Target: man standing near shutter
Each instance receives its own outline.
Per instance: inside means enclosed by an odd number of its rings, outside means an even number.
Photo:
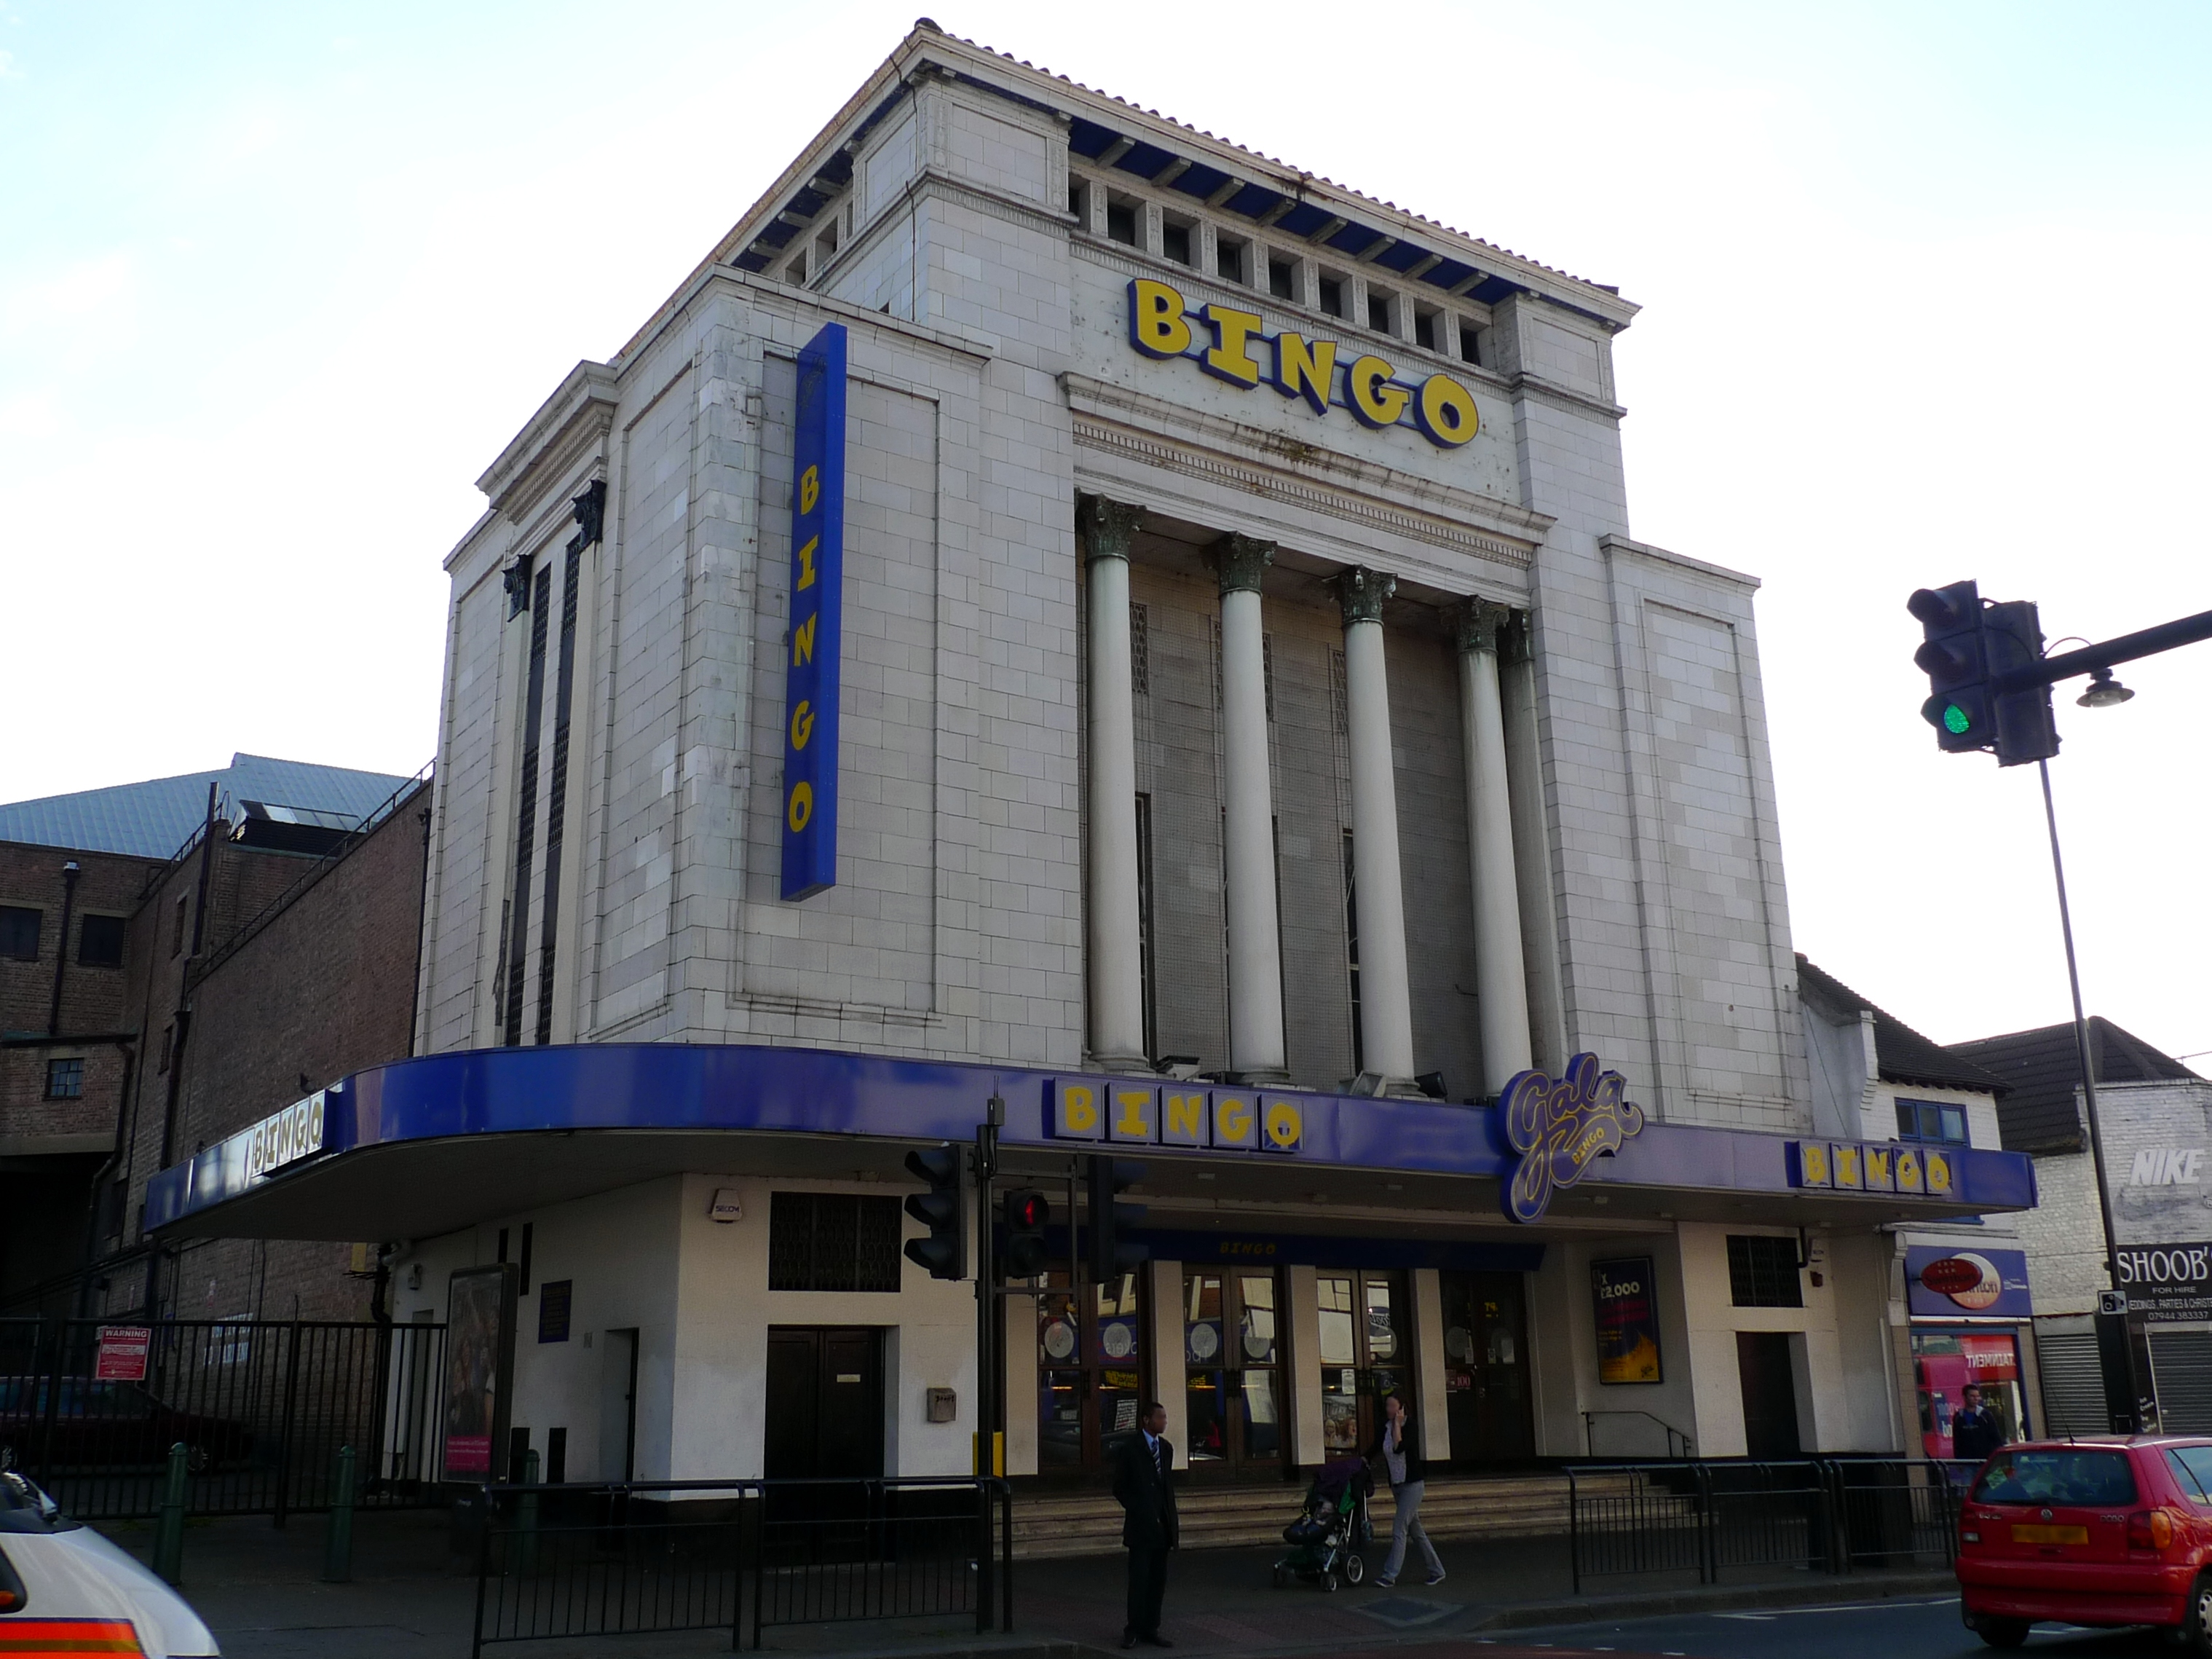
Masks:
[[[1116,1460],[1114,1492],[1126,1513],[1122,1542],[1128,1552],[1127,1621],[1121,1646],[1133,1649],[1140,1640],[1162,1648],[1174,1645],[1159,1632],[1168,1553],[1177,1546],[1178,1522],[1173,1485],[1173,1450],[1163,1436],[1167,1415],[1164,1405],[1147,1401],[1139,1418],[1140,1434],[1128,1437]]]

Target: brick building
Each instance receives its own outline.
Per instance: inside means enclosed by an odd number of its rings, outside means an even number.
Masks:
[[[1611,354],[1638,308],[1617,294],[922,25],[919,25],[611,362],[580,363],[480,478],[488,511],[447,558],[452,591],[416,1057],[331,1085],[306,1138],[233,1137],[160,1174],[146,1201],[158,1237],[402,1239],[394,1313],[520,1334],[512,1371],[467,1411],[487,1431],[446,1446],[448,1474],[483,1475],[522,1440],[580,1479],[811,1474],[930,1474],[968,1468],[977,1394],[973,1296],[901,1257],[908,1152],[968,1137],[995,1098],[1007,1179],[1069,1200],[1083,1158],[1142,1152],[1147,1263],[1096,1279],[1056,1265],[1006,1304],[1006,1464],[1020,1478],[1084,1480],[1154,1394],[1183,1453],[1220,1479],[1280,1480],[1362,1441],[1384,1391],[1408,1392],[1434,1456],[1474,1468],[1589,1449],[1594,1422],[1654,1421],[1705,1454],[1905,1449],[1887,1226],[2032,1205],[2028,1160],[1984,1145],[1893,1147],[1814,1114],[1770,774],[1750,579],[1630,536]]]
[[[408,1052],[422,883],[421,785],[404,779],[240,755],[219,770],[0,806],[0,1310],[9,1312],[118,1312],[143,1305],[147,1255],[137,1232],[144,1183],[163,1162],[297,1097],[301,1066],[327,1065],[326,1076]],[[322,1246],[307,1299],[361,1306],[360,1289],[327,1268],[353,1257]],[[212,1264],[225,1313],[240,1311],[258,1261]],[[158,1304],[175,1312],[179,1293],[165,1283]]]

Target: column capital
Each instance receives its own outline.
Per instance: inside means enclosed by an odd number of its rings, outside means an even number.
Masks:
[[[1395,575],[1355,566],[1343,570],[1333,580],[1340,604],[1343,623],[1347,627],[1361,622],[1381,623],[1382,605],[1395,594],[1396,580]]]
[[[1468,599],[1455,609],[1453,616],[1456,647],[1461,653],[1483,652],[1496,653],[1499,648],[1500,634],[1513,616],[1510,607],[1500,602],[1476,597]]]
[[[1221,593],[1259,591],[1265,571],[1272,562],[1277,544],[1232,532],[1214,544],[1212,551]]]
[[[1146,514],[1146,507],[1115,501],[1103,496],[1084,494],[1077,497],[1077,523],[1085,543],[1086,562],[1110,557],[1127,561],[1134,534],[1141,528]]]

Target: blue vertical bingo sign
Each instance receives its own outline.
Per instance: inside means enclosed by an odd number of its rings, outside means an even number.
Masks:
[[[798,356],[784,766],[781,897],[801,901],[836,884],[842,548],[848,333],[841,324],[825,325]]]

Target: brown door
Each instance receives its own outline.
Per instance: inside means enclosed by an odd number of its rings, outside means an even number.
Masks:
[[[1380,1431],[1382,1398],[1402,1389],[1412,1404],[1411,1307],[1403,1272],[1324,1271],[1316,1275],[1325,1457],[1334,1459],[1365,1451]]]
[[[1088,1285],[1071,1292],[1064,1271],[1047,1276],[1047,1289],[1038,1295],[1039,1474],[1096,1472],[1105,1468],[1121,1438],[1138,1431],[1137,1416],[1144,1398],[1141,1273],[1125,1274],[1109,1285]]]
[[[1802,1455],[1796,1388],[1789,1334],[1767,1332],[1738,1332],[1737,1338],[1740,1376],[1744,1407],[1747,1456],[1759,1461],[1790,1460]]]
[[[1181,1314],[1185,1388],[1187,1455],[1192,1471],[1200,1475],[1279,1472],[1283,1466],[1281,1352],[1278,1314],[1281,1306],[1279,1279],[1274,1270],[1190,1267],[1184,1270]]]
[[[769,1340],[763,1470],[769,1480],[880,1478],[884,1473],[884,1434],[882,1331],[875,1328],[770,1328]]]
[[[1533,1427],[1525,1333],[1525,1283],[1520,1273],[1446,1273],[1440,1275],[1448,1413],[1453,1462],[1490,1462],[1525,1459],[1533,1455]]]

